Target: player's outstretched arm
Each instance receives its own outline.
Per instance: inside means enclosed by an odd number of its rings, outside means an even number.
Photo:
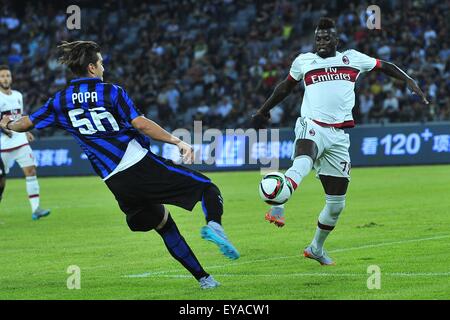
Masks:
[[[286,98],[292,91],[298,83],[288,77],[278,84],[269,98],[265,102],[261,108],[257,111],[255,115],[253,115],[253,122],[257,128],[261,127],[269,121],[270,117],[270,110]]]
[[[9,115],[4,115],[0,122],[0,127],[4,130],[6,130],[18,132],[25,132],[31,130],[34,126],[32,122],[29,118],[28,116],[24,116],[17,120],[12,120]]]
[[[396,65],[392,63],[386,61],[380,60],[380,66],[375,70],[378,70],[393,78],[406,82],[409,88],[414,92],[420,96],[425,104],[430,104],[425,95],[417,84],[415,80],[413,79]]]
[[[193,162],[194,158],[194,154],[192,146],[176,137],[171,134],[157,124],[153,121],[143,116],[139,116],[132,120],[131,123],[137,130],[155,140],[177,145],[183,157],[183,161],[187,163]]]

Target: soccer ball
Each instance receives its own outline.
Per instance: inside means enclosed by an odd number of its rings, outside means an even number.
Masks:
[[[285,175],[279,172],[272,172],[265,175],[262,179],[259,185],[259,193],[262,200],[269,204],[274,205],[278,205],[283,204],[288,201],[293,192],[293,188],[291,182],[285,176]]]

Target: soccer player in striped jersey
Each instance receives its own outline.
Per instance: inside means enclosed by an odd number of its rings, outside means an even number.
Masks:
[[[35,157],[29,144],[35,139],[30,132],[24,133],[19,133],[4,129],[0,129],[0,136],[0,202],[4,191],[6,183],[6,176],[16,161],[22,169],[25,176],[27,193],[31,208],[32,219],[37,220],[50,214],[50,210],[41,208],[40,205],[40,188],[37,178]],[[4,115],[20,117],[23,112],[23,98],[21,92],[11,89],[12,81],[12,75],[9,67],[5,65],[0,65],[0,115]]]
[[[162,238],[170,254],[184,266],[199,282],[201,288],[213,288],[219,285],[203,268],[181,234],[164,204],[172,204],[191,211],[197,202],[201,201],[207,224],[200,229],[202,238],[214,242],[225,256],[231,259],[237,259],[240,255],[227,237],[221,224],[223,209],[222,199],[219,189],[206,176],[151,153],[149,149],[149,138],[176,145],[179,149],[184,161],[190,163],[194,156],[192,147],[169,133],[154,122],[146,118],[133,103],[122,87],[102,81],[104,70],[100,48],[94,41],[76,41],[71,43],[65,42],[58,47],[63,51],[59,61],[68,66],[76,76],[64,90],[58,92],[40,108],[29,116],[23,117],[15,121],[4,115],[0,123],[0,127],[13,131],[24,132],[34,128],[41,129],[50,126],[55,126],[70,133],[80,145],[90,161],[95,171],[105,182],[107,186],[115,196],[121,210],[125,213],[128,226],[133,231],[147,231],[155,229]]]
[[[273,93],[253,117],[256,128],[265,126],[270,118],[269,111],[289,95],[302,79],[305,89],[301,109],[301,116],[297,121],[295,129],[296,138],[292,157],[293,163],[285,174],[295,190],[314,167],[325,191],[325,205],[319,216],[315,235],[310,245],[303,252],[305,257],[316,260],[323,265],[334,265],[333,261],[326,253],[323,248],[325,240],[334,228],[345,205],[346,192],[350,179],[349,135],[343,130],[354,126],[352,112],[355,102],[354,86],[358,76],[365,72],[380,71],[407,84],[409,88],[421,97],[424,103],[428,104],[426,97],[415,81],[394,64],[370,57],[355,50],[337,51],[338,37],[334,21],[328,18],[321,18],[315,32],[316,53],[299,54],[292,64],[288,77],[277,85]],[[279,227],[285,224],[284,205],[271,207],[265,218]]]

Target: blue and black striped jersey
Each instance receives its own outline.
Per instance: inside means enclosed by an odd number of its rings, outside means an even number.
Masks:
[[[46,104],[30,115],[30,119],[37,130],[51,126],[55,126],[69,132],[77,141],[87,156],[97,174],[103,178],[107,177],[119,164],[127,149],[129,143],[134,139],[144,148],[149,149],[149,139],[141,134],[131,125],[131,121],[142,114],[135,106],[122,87],[112,84],[103,82],[98,78],[79,78],[71,81],[70,85],[49,99]]]

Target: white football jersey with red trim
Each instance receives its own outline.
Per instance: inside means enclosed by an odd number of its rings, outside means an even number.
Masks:
[[[11,115],[19,117],[23,114],[23,98],[21,93],[13,89],[10,95],[0,92],[0,114],[2,118],[4,114],[5,115]],[[0,150],[5,152],[18,147],[28,144],[28,141],[25,133],[13,132],[10,139],[6,134],[2,133],[0,135]]]
[[[361,73],[369,71],[379,65],[379,60],[368,56],[355,50],[349,50],[342,52],[337,52],[334,57],[323,58],[313,53],[300,54],[293,62],[289,73],[289,77],[296,81],[304,80],[305,91],[301,108],[301,116],[310,118],[320,124],[343,128],[348,127],[353,127],[354,123],[352,115],[352,110],[355,104],[355,94],[354,90],[356,80]]]

